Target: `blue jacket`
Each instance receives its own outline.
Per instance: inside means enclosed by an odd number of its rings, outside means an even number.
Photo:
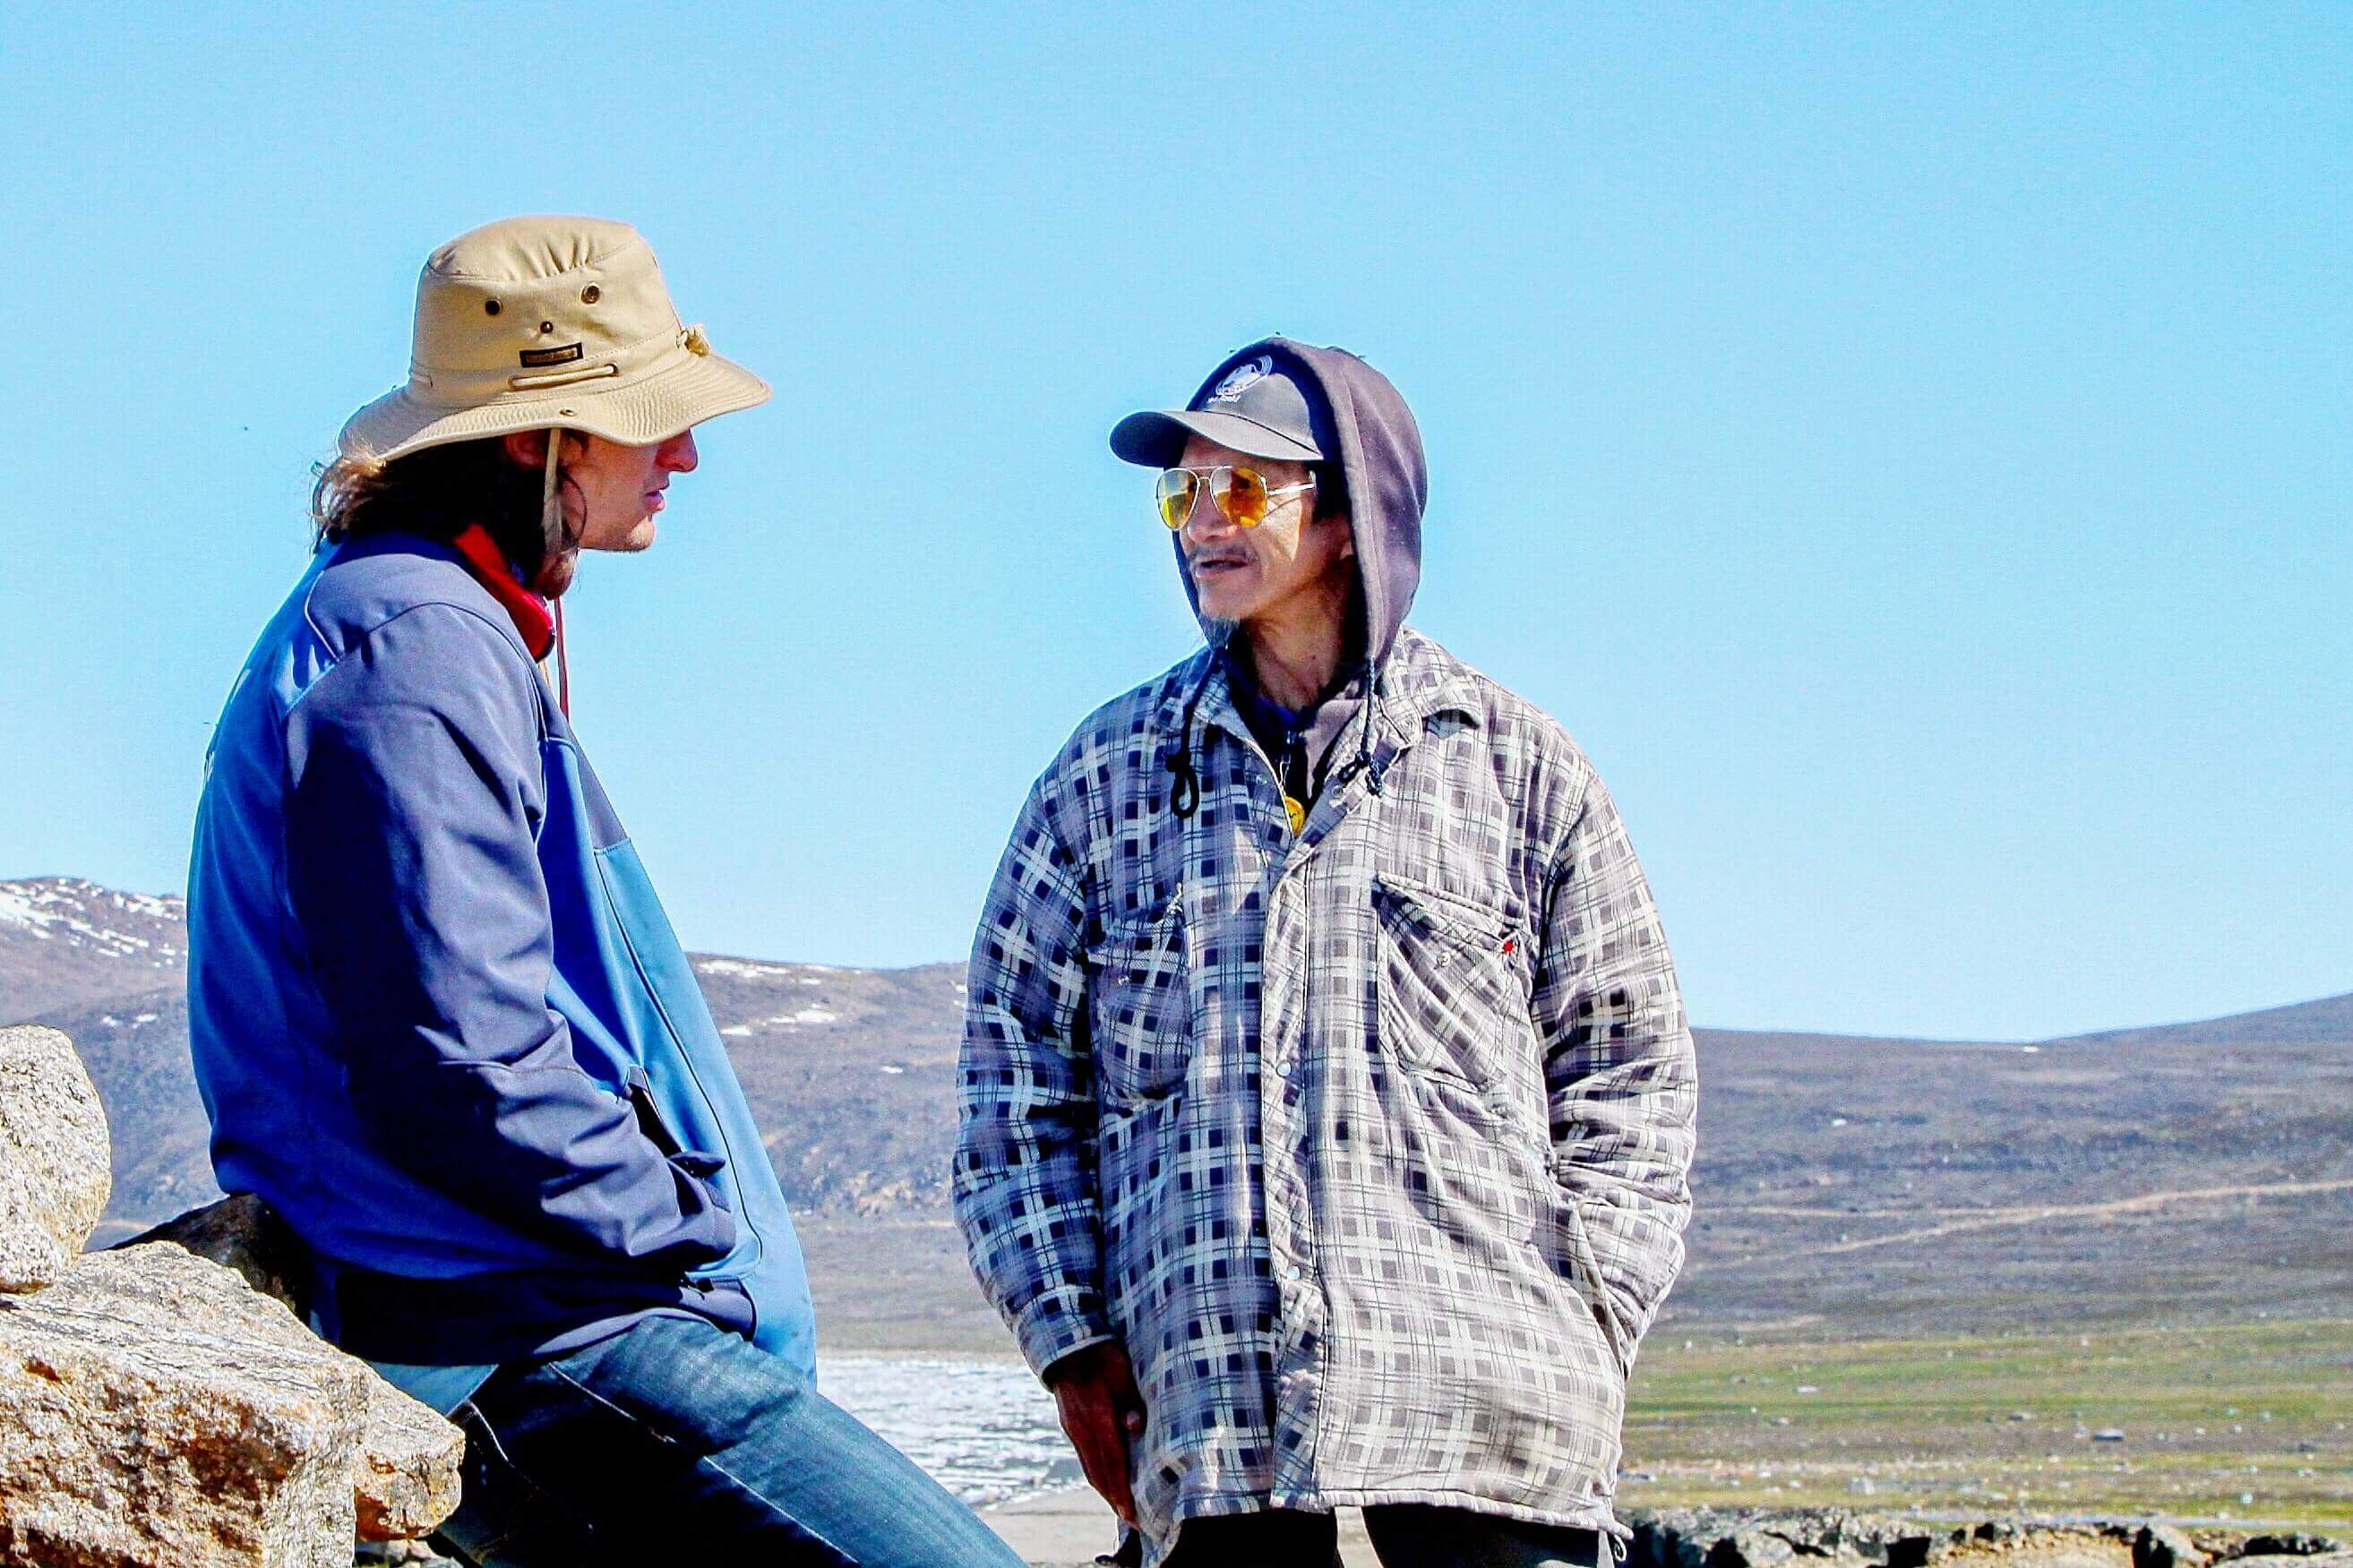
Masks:
[[[319,1326],[353,1352],[386,1363],[482,1364],[579,1347],[655,1311],[708,1316],[807,1370],[814,1330],[804,1266],[785,1199],[690,964],[617,819],[505,611],[446,546],[394,536],[324,548],[261,636],[227,700],[209,753],[189,882],[191,1041],[221,1186],[263,1196],[316,1254]]]

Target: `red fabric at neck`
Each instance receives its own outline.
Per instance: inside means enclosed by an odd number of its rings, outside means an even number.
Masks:
[[[554,614],[547,600],[521,584],[507,558],[483,526],[477,524],[465,529],[453,542],[474,576],[503,606],[534,659],[544,659],[554,645]]]

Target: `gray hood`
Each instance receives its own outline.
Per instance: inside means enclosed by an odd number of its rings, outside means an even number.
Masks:
[[[1342,349],[1315,347],[1274,336],[1238,349],[1208,374],[1187,405],[1198,408],[1237,364],[1266,353],[1305,374],[1324,395],[1337,450],[1326,453],[1343,469],[1362,588],[1361,624],[1355,628],[1363,658],[1376,665],[1385,660],[1409,610],[1420,576],[1421,521],[1427,497],[1427,476],[1421,439],[1414,417],[1392,383],[1363,359]],[[1198,597],[1179,541],[1172,540],[1187,595],[1199,616]],[[1203,619],[1204,635],[1215,642],[1219,628]]]
[[[1323,395],[1330,428],[1318,420],[1319,443],[1344,476],[1361,590],[1342,666],[1306,727],[1307,753],[1320,779],[1332,766],[1337,743],[1354,723],[1361,739],[1360,752],[1369,757],[1370,728],[1362,712],[1368,686],[1377,690],[1377,669],[1387,659],[1409,613],[1419,584],[1427,476],[1421,440],[1415,419],[1393,384],[1366,361],[1351,353],[1271,337],[1239,349],[1211,372],[1187,406],[1198,408],[1238,363],[1269,354],[1313,382]],[[1205,637],[1219,647],[1224,626],[1200,616],[1198,599],[1180,541],[1171,536],[1179,571]],[[1238,688],[1248,684],[1247,671],[1229,655],[1222,661]]]

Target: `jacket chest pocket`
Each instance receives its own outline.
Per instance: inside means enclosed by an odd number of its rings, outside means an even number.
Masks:
[[[1461,899],[1385,874],[1373,882],[1373,905],[1378,931],[1378,1018],[1381,1036],[1409,1067],[1465,1079],[1500,1106],[1523,1099],[1537,1071],[1523,939],[1504,917]]]
[[[1103,1098],[1114,1101],[1132,1101],[1166,1096],[1182,1082],[1192,1053],[1193,1015],[1187,925],[1181,902],[1173,899],[1156,914],[1130,920],[1105,931],[1102,941],[1088,951],[1089,1016],[1093,1062]]]

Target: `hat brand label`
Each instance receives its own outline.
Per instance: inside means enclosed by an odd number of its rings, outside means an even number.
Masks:
[[[576,342],[559,348],[521,350],[519,356],[521,365],[527,368],[547,367],[577,362],[584,357],[583,343]]]
[[[1271,374],[1273,368],[1271,355],[1261,355],[1236,366],[1220,381],[1208,400],[1214,404],[1237,400],[1241,394]]]

